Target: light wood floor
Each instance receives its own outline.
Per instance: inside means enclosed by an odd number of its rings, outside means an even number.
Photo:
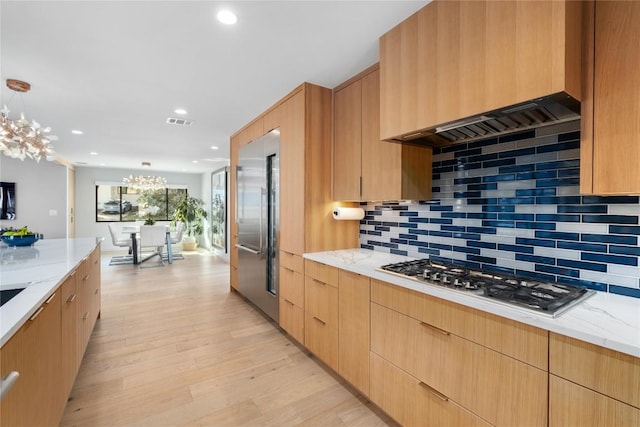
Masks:
[[[384,426],[393,424],[362,397],[353,393],[290,340],[237,294],[229,291],[229,265],[207,253],[192,253],[166,267],[139,269],[130,265],[108,266],[109,256],[104,255],[102,265],[102,311],[90,341],[61,424],[65,426],[167,426],[171,425],[250,426]]]

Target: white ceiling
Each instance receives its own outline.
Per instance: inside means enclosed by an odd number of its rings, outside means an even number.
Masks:
[[[378,37],[424,5],[427,1],[41,1],[1,1],[0,5],[0,72],[2,79],[1,101],[14,113],[24,112],[45,126],[51,126],[59,139],[54,146],[56,153],[73,164],[138,169],[143,161],[152,162],[152,170],[202,173],[219,167],[229,156],[229,136],[304,81],[332,88],[378,60]],[[20,97],[5,87],[7,77],[31,82],[31,91]],[[166,117],[179,117],[172,110],[181,107],[189,112],[183,117],[196,121],[191,128],[165,124]],[[239,16],[236,26],[226,26],[216,21],[215,14],[225,6]],[[71,129],[83,130],[83,135],[71,135]],[[214,152],[212,145],[221,147]]]

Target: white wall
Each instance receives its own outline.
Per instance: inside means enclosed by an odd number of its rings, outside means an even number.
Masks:
[[[151,171],[147,170],[139,170],[108,168],[76,167],[76,237],[103,237],[102,251],[123,250],[112,245],[107,222],[96,222],[96,199],[95,188],[96,182],[109,182],[120,183],[125,176],[130,174],[139,175],[158,175],[166,178],[169,185],[186,185],[189,195],[203,199],[203,187],[204,177],[210,173],[199,173],[195,174]],[[120,227],[123,223],[115,223]]]
[[[65,238],[67,234],[67,184],[67,168],[62,165],[42,160],[38,163],[29,159],[22,161],[5,156],[0,154],[0,180],[4,182],[16,182],[16,221],[0,220],[0,228],[10,227],[17,228],[27,225],[31,231],[43,234],[45,238]]]

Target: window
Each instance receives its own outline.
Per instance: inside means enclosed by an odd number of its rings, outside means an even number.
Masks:
[[[145,219],[144,214],[144,208],[157,207],[157,211],[152,218],[157,221],[163,221],[171,220],[171,216],[175,210],[176,206],[187,196],[187,188],[167,188],[159,190],[153,190],[139,191],[132,188],[106,184],[97,184],[96,189],[96,222],[120,222],[141,220]]]

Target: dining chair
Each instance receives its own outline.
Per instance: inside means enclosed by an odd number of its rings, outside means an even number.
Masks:
[[[157,255],[159,256],[160,265],[164,266],[164,263],[162,253],[164,246],[167,242],[166,234],[168,228],[164,225],[143,226],[140,227],[140,257],[139,264],[141,264],[153,257]],[[153,252],[142,257],[142,250],[145,248],[154,248]]]
[[[127,247],[130,255],[132,252],[132,243],[131,238],[127,237],[121,236],[116,227],[115,224],[110,223],[108,226],[112,241],[112,245],[119,247]]]

